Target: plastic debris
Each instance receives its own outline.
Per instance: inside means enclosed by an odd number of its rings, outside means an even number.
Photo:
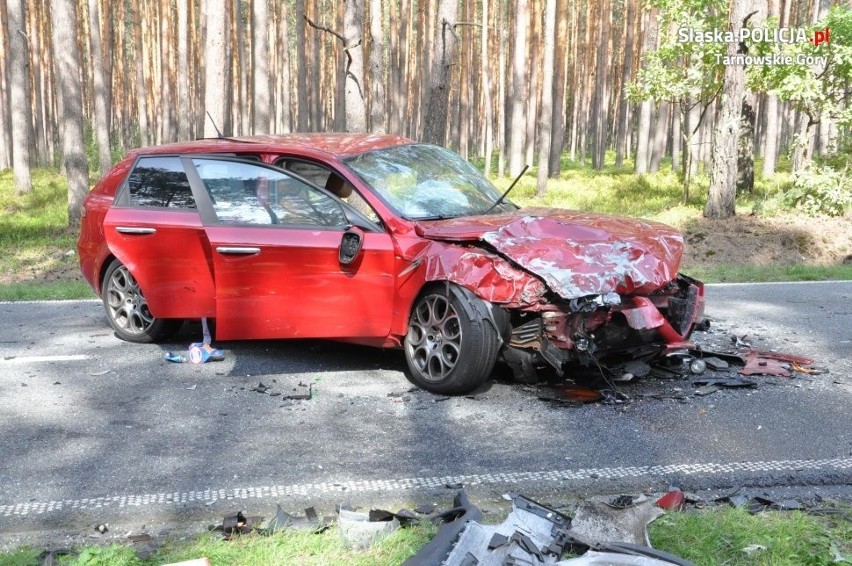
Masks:
[[[685,498],[685,494],[679,489],[675,489],[670,491],[657,500],[656,505],[662,509],[671,510],[681,510],[684,504]]]
[[[377,541],[387,536],[400,528],[400,522],[392,515],[389,520],[377,521],[370,521],[370,514],[339,509],[338,524],[340,535],[344,543],[348,548],[365,549]]]

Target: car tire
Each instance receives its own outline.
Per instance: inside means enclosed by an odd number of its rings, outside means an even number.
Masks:
[[[409,379],[419,387],[438,394],[466,394],[477,388],[491,375],[501,343],[493,320],[488,320],[489,309],[483,301],[465,289],[448,285],[442,288],[434,287],[421,294],[415,302],[409,317],[409,330],[404,341],[404,347]]]
[[[116,259],[112,261],[106,271],[102,284],[102,300],[108,321],[118,337],[126,341],[140,343],[149,343],[162,341],[174,335],[183,323],[180,319],[159,319],[152,316],[141,288],[129,269]]]

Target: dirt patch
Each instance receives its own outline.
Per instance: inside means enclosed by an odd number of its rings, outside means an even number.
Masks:
[[[772,217],[740,216],[723,220],[700,218],[689,223],[684,230],[686,249],[683,262],[686,267],[703,267],[719,264],[784,265],[802,264],[827,266],[852,262],[852,216],[837,218],[814,218],[791,215],[781,215]]]

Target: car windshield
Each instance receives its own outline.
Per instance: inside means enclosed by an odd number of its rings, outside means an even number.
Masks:
[[[480,214],[491,211],[492,205],[501,197],[501,192],[465,160],[453,152],[437,146],[421,144],[413,144],[368,152],[348,159],[347,163],[383,200],[404,217],[412,220],[439,219]],[[514,205],[504,201],[500,206],[505,210],[516,209]]]

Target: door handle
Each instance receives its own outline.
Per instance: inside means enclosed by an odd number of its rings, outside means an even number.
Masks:
[[[149,234],[153,234],[157,232],[156,228],[150,227],[138,227],[118,226],[114,229],[118,232],[124,234],[140,235]]]
[[[260,253],[261,249],[256,247],[237,247],[219,246],[221,247],[216,247],[216,251],[221,254],[226,255],[255,255]]]

